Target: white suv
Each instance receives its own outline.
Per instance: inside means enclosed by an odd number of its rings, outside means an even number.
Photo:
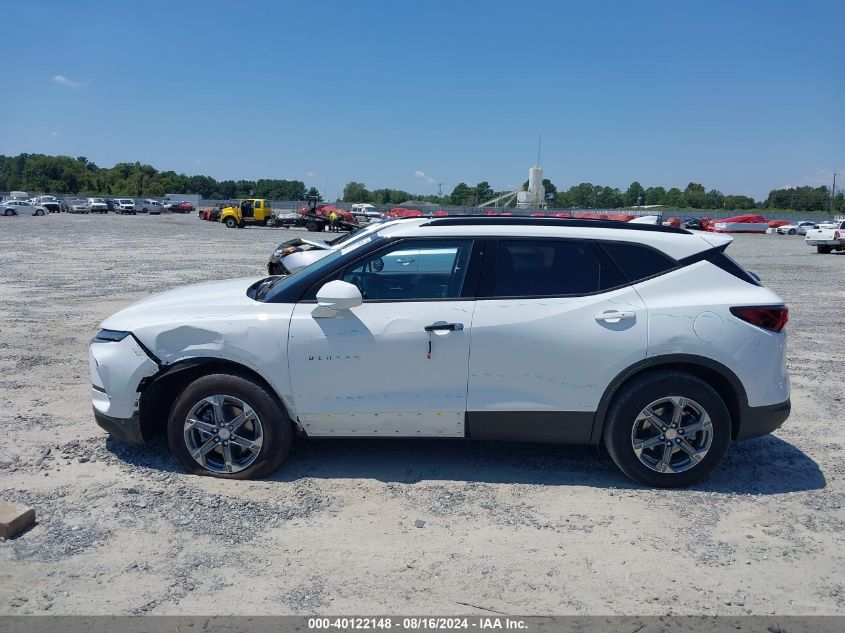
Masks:
[[[289,276],[211,282],[154,295],[106,319],[90,347],[93,407],[98,424],[117,437],[138,442],[165,431],[171,449],[191,472],[231,478],[261,477],[273,472],[286,458],[294,433],[314,437],[438,437],[592,444],[603,442],[619,468],[636,481],[655,486],[684,486],[699,480],[719,464],[731,441],[769,433],[781,425],[790,412],[790,390],[785,359],[787,309],[780,298],[723,253],[732,238],[660,226],[589,220],[454,217],[410,220],[389,225]]]

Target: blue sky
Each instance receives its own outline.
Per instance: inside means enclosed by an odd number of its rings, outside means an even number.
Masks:
[[[15,32],[15,45],[2,47],[0,79],[7,92],[0,102],[0,153],[82,154],[102,166],[135,159],[161,168],[222,178],[299,178],[332,198],[351,180],[423,193],[449,192],[458,181],[488,180],[499,191],[521,183],[536,158],[538,134],[542,134],[544,174],[561,189],[585,181],[625,188],[634,179],[645,185],[684,186],[692,179],[722,191],[762,197],[779,186],[828,184],[833,171],[845,172],[845,1],[657,2],[501,2],[437,1],[169,2],[0,0],[5,33]]]

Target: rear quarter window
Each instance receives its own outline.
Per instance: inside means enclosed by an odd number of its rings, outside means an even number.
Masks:
[[[663,273],[675,267],[678,263],[668,256],[654,249],[637,244],[618,242],[605,242],[601,245],[625,276],[632,283]]]

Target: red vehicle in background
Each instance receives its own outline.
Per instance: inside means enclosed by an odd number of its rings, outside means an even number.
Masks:
[[[185,213],[193,212],[194,208],[193,204],[189,201],[184,200],[179,202],[173,210],[174,212]]]
[[[396,207],[387,212],[387,217],[391,219],[402,218],[423,217],[423,213],[419,210],[415,209],[411,209],[400,207]]]

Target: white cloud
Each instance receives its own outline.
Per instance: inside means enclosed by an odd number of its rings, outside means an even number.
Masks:
[[[316,174],[314,172],[310,172],[310,171],[306,173],[306,176],[309,178],[316,178]]]
[[[58,132],[54,131],[51,134],[51,136],[56,137],[59,135]]]
[[[65,87],[72,88],[80,88],[85,86],[85,82],[78,81],[72,80],[62,75],[56,75],[52,77],[52,81],[57,84]]]
[[[431,184],[437,184],[437,180],[434,178],[429,176],[424,172],[420,170],[414,171],[414,176],[417,178],[423,179],[426,183]]]

